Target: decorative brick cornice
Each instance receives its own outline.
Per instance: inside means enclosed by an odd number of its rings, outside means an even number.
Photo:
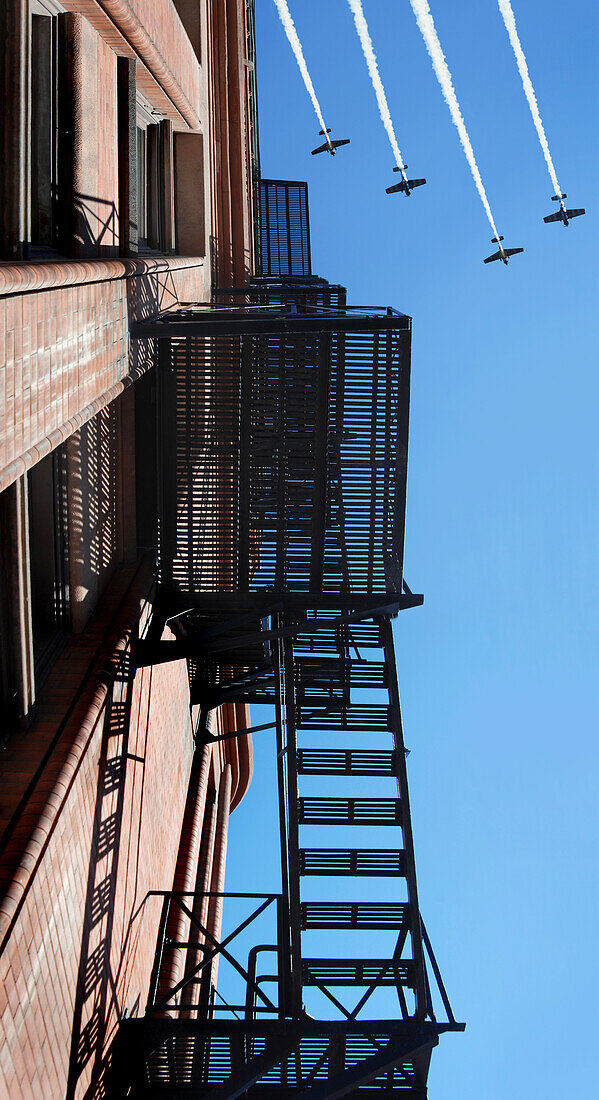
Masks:
[[[148,27],[143,24],[130,3],[125,0],[63,0],[64,7],[73,14],[83,15],[116,53],[137,58],[141,63],[141,70],[138,74],[138,83],[154,104],[180,125],[182,120],[193,130],[200,129],[200,120],[196,109],[199,104],[199,65],[173,5],[169,5],[169,19],[167,35],[161,45],[170,45],[173,64],[179,63],[179,71],[175,73],[150,35]],[[155,14],[155,8],[166,7],[164,0],[144,0],[149,15]],[[197,96],[197,104],[192,104],[188,95]],[[183,90],[182,83],[186,85],[188,94]]]
[[[159,84],[169,97],[192,129],[200,129],[200,119],[174,77],[169,67],[126,0],[98,0],[99,5],[113,21]]]
[[[144,257],[133,259],[74,261],[70,260],[8,263],[0,263],[0,295],[11,295],[54,288],[109,281],[144,275],[156,275],[172,271],[203,266],[204,260],[200,257]]]

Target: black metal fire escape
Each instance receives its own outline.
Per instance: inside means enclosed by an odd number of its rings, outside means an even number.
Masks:
[[[233,699],[273,706],[278,772],[282,891],[267,895],[218,895],[247,902],[248,914],[219,942],[209,935],[192,896],[165,895],[152,985],[145,1016],[122,1023],[118,1067],[122,1094],[142,1098],[231,1100],[242,1095],[306,1099],[363,1096],[424,1099],[430,1054],[443,1031],[458,1030],[419,911],[404,745],[391,619],[401,609],[422,602],[406,586],[402,574],[409,390],[409,318],[390,310],[347,308],[343,289],[310,277],[301,281],[257,279],[249,289],[222,292],[213,311],[191,309],[137,330],[160,340],[161,534],[161,614],[136,653],[137,664],[187,657],[192,698],[207,710]],[[218,1004],[212,975],[218,958],[233,967],[245,990],[238,1004]],[[184,978],[165,993],[159,980],[170,951],[195,951]],[[237,956],[235,939],[272,911],[272,938]],[[187,914],[190,942],[172,943],[166,935],[173,906]],[[167,618],[176,640],[161,640]],[[327,945],[326,954],[313,950],[315,935]]]

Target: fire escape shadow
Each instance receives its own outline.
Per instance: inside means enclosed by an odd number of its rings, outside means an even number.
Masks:
[[[133,679],[130,656],[126,653],[116,677],[105,719],[87,884],[84,926],[76,987],[68,1078],[65,1100],[74,1100],[76,1094],[82,1100],[104,1100],[107,1096],[106,1078],[109,1066],[105,1056],[107,1018],[113,986],[110,958],[115,912],[120,840],[124,808],[126,770],[125,766],[129,736]]]

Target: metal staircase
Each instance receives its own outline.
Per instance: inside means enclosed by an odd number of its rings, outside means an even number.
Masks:
[[[321,281],[269,280],[221,293],[212,308],[195,307],[137,327],[135,334],[159,340],[160,585],[150,633],[136,647],[137,666],[187,658],[191,700],[207,710],[233,699],[274,708],[281,870],[280,893],[208,895],[215,903],[247,905],[245,915],[217,941],[201,921],[207,896],[165,893],[154,970],[144,1017],[122,1021],[115,1057],[115,1095],[138,1100],[275,1100],[333,1100],[337,1097],[424,1100],[430,1055],[442,1032],[458,1030],[421,917],[418,899],[406,764],[391,617],[423,601],[406,586],[402,572],[408,424],[410,319],[390,309],[346,306],[344,290]],[[164,991],[170,952],[186,952],[190,961],[181,980]],[[190,940],[174,943],[167,934],[174,908],[184,914]],[[221,979],[227,965],[242,989],[231,997]],[[205,393],[212,393],[210,423],[204,416]],[[175,639],[163,638],[167,618]]]
[[[329,634],[321,656],[317,651],[318,634],[289,640],[279,620],[280,638],[274,650],[279,803],[283,891],[280,895],[246,896],[254,911],[220,943],[204,940],[203,961],[166,998],[157,996],[159,974],[169,951],[192,945],[170,943],[164,935],[172,905],[183,906],[193,927],[196,899],[167,894],[153,986],[145,1019],[128,1021],[121,1027],[137,1069],[131,1096],[156,1100],[232,1100],[235,1096],[293,1098],[358,1097],[424,1099],[430,1054],[442,1032],[464,1028],[454,1018],[419,912],[403,737],[391,621],[383,619],[359,624],[364,636],[377,643],[359,651],[352,630],[337,633],[337,651]],[[245,983],[240,1003],[216,1003],[212,978],[214,959],[219,955],[236,968]],[[275,941],[255,945],[245,960],[233,953],[236,936],[275,906]],[[360,829],[360,847],[333,847],[337,830]],[[304,945],[316,937],[330,952],[316,955]],[[202,991],[195,1007],[186,991],[199,982]],[[356,748],[342,744],[348,737],[377,747]],[[304,784],[323,786],[322,794],[304,793]],[[363,845],[372,828],[377,838],[376,848]],[[432,992],[435,985],[443,1019],[438,1018]],[[207,933],[196,917],[196,933]],[[377,702],[363,701],[376,691]],[[337,794],[347,784],[352,793]]]

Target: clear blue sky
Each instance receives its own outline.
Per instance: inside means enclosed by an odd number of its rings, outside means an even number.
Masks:
[[[399,664],[422,911],[457,1015],[469,1024],[464,1036],[447,1036],[432,1059],[430,1100],[589,1096],[593,1091],[597,962],[597,693],[599,526],[597,516],[599,384],[597,362],[598,91],[599,7],[591,0],[572,6],[556,0],[514,0],[514,8],[562,188],[573,206],[586,206],[588,214],[568,227],[543,224],[552,191],[496,0],[433,1],[432,9],[497,223],[508,244],[526,248],[509,266],[483,264],[492,236],[408,0],[363,0],[399,141],[411,173],[429,182],[409,199],[384,193],[397,178],[346,0],[289,0],[310,71],[332,134],[352,140],[335,158],[309,156],[319,128],[272,0],[257,0],[262,175],[309,181],[314,271],[349,287],[349,301],[392,305],[414,317],[406,577],[413,590],[425,592],[424,608],[402,613],[398,625]],[[233,818],[228,888],[259,889],[278,884],[266,853],[274,822],[267,816],[274,773],[271,746],[257,734],[254,789]],[[266,854],[259,870],[248,864],[242,850],[252,832]]]

